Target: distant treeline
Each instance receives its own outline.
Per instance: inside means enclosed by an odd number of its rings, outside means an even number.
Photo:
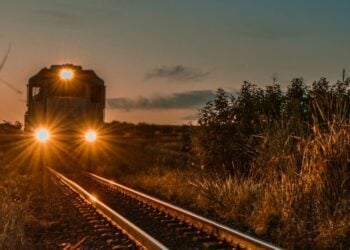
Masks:
[[[115,134],[121,136],[137,136],[143,138],[151,138],[157,135],[177,136],[189,131],[189,126],[185,125],[181,126],[173,125],[162,125],[142,123],[135,124],[126,122],[114,121],[106,124],[106,129],[105,127],[106,132]]]
[[[280,140],[288,140],[291,146],[290,150],[294,150],[292,141],[309,135],[314,126],[328,128],[327,124],[331,121],[341,123],[349,119],[350,113],[350,78],[343,82],[339,81],[334,84],[330,84],[325,77],[313,82],[311,86],[307,86],[302,78],[295,78],[289,84],[286,91],[282,91],[281,86],[275,83],[263,89],[254,84],[245,81],[242,85],[238,95],[234,96],[221,89],[217,90],[215,100],[209,102],[200,110],[198,123],[201,129],[195,129],[192,141],[192,150],[202,167],[215,172],[223,170],[233,172],[248,173],[251,162],[259,155],[260,147],[265,139],[278,134]]]
[[[3,121],[0,125],[0,153],[3,153],[13,148],[21,137],[22,133],[22,124],[19,122],[12,123],[7,121]]]
[[[13,132],[17,132],[21,130],[22,128],[22,124],[18,121],[17,121],[14,123],[12,123],[8,121],[2,121],[4,122],[0,123],[0,132],[5,133],[3,132],[8,132],[12,133]]]

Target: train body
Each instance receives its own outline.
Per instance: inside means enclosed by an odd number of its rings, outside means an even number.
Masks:
[[[41,70],[37,74],[30,78],[27,87],[27,110],[25,114],[25,119],[24,130],[29,137],[36,141],[45,142],[48,153],[51,157],[56,154],[56,158],[73,161],[81,158],[82,151],[79,156],[77,151],[84,142],[93,141],[96,139],[98,131],[103,126],[104,120],[105,98],[105,85],[103,80],[96,75],[94,71],[90,70],[83,70],[81,66],[77,66],[69,64],[63,65],[54,65],[49,68],[45,68]]]
[[[105,88],[104,81],[100,78],[91,70],[83,70],[81,66],[67,65],[53,65],[49,69],[44,68],[37,74],[30,78],[27,88],[27,111],[25,115],[25,131],[32,131],[40,127],[54,127],[60,130],[76,130],[81,131],[84,127],[88,128],[97,126],[103,123],[104,119],[105,97]]]

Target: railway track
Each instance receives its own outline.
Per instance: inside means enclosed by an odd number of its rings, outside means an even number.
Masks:
[[[70,176],[76,183],[51,169],[54,174],[74,190],[91,203],[107,217],[126,232],[130,239],[134,239],[138,247],[150,249],[163,249],[167,248],[174,249],[279,249],[277,247],[232,229],[160,200],[94,174],[84,174],[84,178],[80,175]],[[145,245],[145,236],[152,238],[151,242],[158,243],[155,245]],[[137,234],[128,228],[133,224],[134,228],[138,229]],[[122,217],[123,221],[117,221],[118,217]],[[132,221],[125,225],[125,221]],[[80,186],[84,187],[87,191],[83,190]],[[99,200],[103,201],[105,204],[101,203]],[[142,232],[141,239],[139,233]]]
[[[93,248],[100,249],[166,249],[166,247],[116,212],[97,199],[77,184],[51,168],[49,170],[60,182],[63,187],[64,193],[71,199],[73,204],[79,211],[86,221],[84,231],[81,231],[82,235],[88,235],[79,242],[77,244],[65,247],[65,249],[85,249],[82,245],[86,239],[91,238],[91,231],[93,231],[93,236],[92,240],[99,241],[101,245],[95,246]],[[88,245],[86,249],[92,249]]]

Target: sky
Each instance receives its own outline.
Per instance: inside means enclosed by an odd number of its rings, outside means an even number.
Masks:
[[[292,1],[269,0],[82,0],[0,0],[0,60],[12,45],[6,63],[0,72],[0,120],[15,121],[22,121],[26,107],[26,86],[28,79],[42,68],[55,64],[70,63],[82,65],[84,69],[92,69],[105,81],[107,89],[106,121],[118,120],[137,123],[142,122],[165,124],[186,124],[195,119],[199,109],[208,101],[213,99],[216,88],[222,88],[228,91],[236,91],[245,79],[262,87],[272,83],[272,76],[277,75],[278,83],[285,87],[293,77],[302,77],[309,83],[324,76],[333,81],[340,79],[343,67],[350,72],[350,37],[348,15],[350,11],[350,1],[345,0],[329,1],[324,0]]]

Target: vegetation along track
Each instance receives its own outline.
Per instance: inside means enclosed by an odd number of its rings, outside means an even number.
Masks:
[[[72,175],[71,178],[76,181],[99,199],[115,210],[126,218],[134,223],[166,246],[171,249],[280,249],[268,243],[267,243],[212,221],[180,208],[117,183],[94,174],[84,174],[83,179],[81,175]]]
[[[72,249],[151,249],[167,249],[162,244],[155,240],[149,235],[101,202],[81,187],[61,174],[50,168],[49,167],[50,172],[58,179],[61,186],[65,189],[65,193],[72,201],[74,206],[79,210],[80,214],[84,217],[85,221],[80,223],[85,226],[79,231],[84,239],[75,246],[72,246]],[[93,245],[87,245],[85,248],[83,244],[87,239],[95,244]]]

